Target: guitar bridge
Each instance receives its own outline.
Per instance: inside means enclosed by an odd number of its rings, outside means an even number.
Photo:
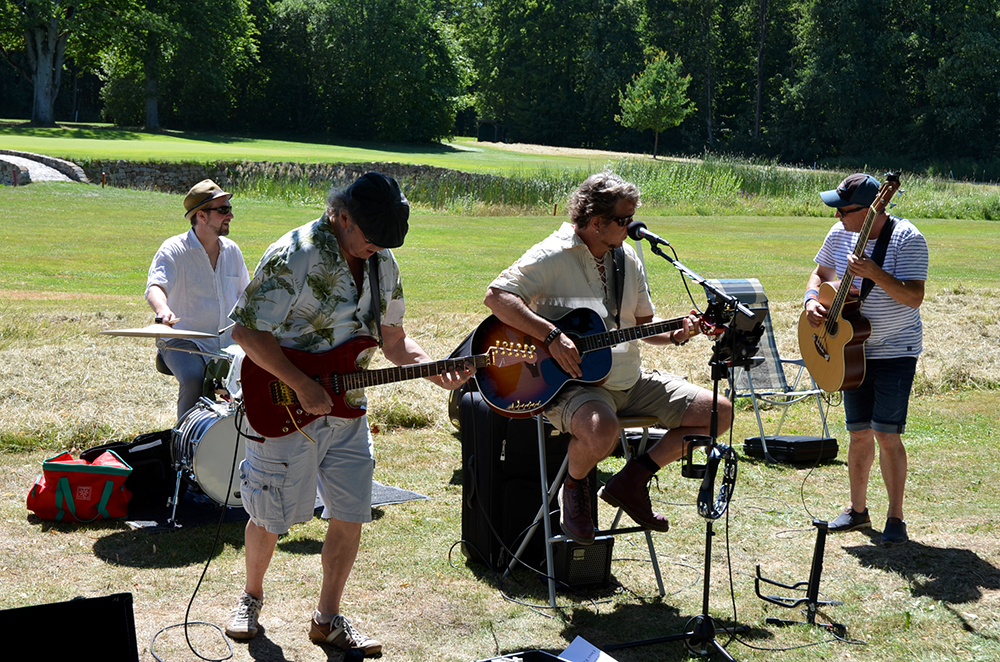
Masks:
[[[298,404],[297,398],[293,390],[280,380],[276,380],[269,385],[269,389],[272,401],[276,406],[289,407]]]
[[[818,353],[822,356],[824,360],[828,361],[830,360],[830,356],[821,342],[818,335],[814,334],[813,337],[815,347]]]

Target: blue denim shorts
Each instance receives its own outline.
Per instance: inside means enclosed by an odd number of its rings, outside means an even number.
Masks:
[[[917,357],[902,357],[890,359],[867,359],[865,378],[859,387],[843,392],[846,427],[848,431],[858,431],[870,429],[879,432],[902,434],[905,428],[909,400],[917,361]]]

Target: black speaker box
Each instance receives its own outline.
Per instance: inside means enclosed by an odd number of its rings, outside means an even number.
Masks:
[[[513,653],[501,656],[478,661],[479,662],[498,662],[502,661],[535,662],[544,662],[553,661],[558,662],[563,660],[563,658],[543,651],[535,650]]]
[[[462,552],[468,559],[484,563],[497,570],[505,569],[535,517],[542,502],[537,435],[537,422],[533,419],[511,419],[491,410],[477,391],[463,394],[460,409],[463,467]],[[570,435],[559,433],[547,422],[544,429],[548,481],[554,480],[566,453]],[[536,567],[544,566],[544,529],[540,524],[520,559],[527,564]],[[590,474],[592,512],[597,513],[597,469]],[[553,532],[559,532],[558,508],[554,503],[550,513]]]
[[[837,457],[839,450],[838,443],[835,438],[828,438],[787,435],[765,437],[768,452],[776,462],[794,464],[814,462],[833,459]],[[749,456],[761,459],[765,458],[764,448],[760,437],[745,438],[744,453]]]
[[[40,659],[55,660],[138,662],[139,658],[133,612],[133,599],[131,593],[121,593],[97,598],[77,598],[69,601],[11,609],[0,611],[0,622],[12,641],[31,642],[29,648],[34,651],[31,655]]]
[[[592,545],[581,545],[571,540],[556,542],[553,547],[555,577],[557,582],[573,587],[579,587],[606,584],[610,581],[614,536],[598,536]]]

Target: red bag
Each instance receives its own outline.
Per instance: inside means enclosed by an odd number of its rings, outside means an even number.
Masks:
[[[125,517],[131,494],[123,483],[132,470],[114,451],[105,451],[90,463],[85,460],[75,460],[68,451],[43,462],[43,473],[39,475],[27,496],[27,508],[44,520],[82,522]]]

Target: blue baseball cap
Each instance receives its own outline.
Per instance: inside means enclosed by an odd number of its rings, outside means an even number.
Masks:
[[[836,189],[820,193],[821,200],[828,206],[838,208],[853,205],[858,205],[862,207],[869,207],[876,199],[881,185],[878,180],[872,176],[864,173],[855,173],[844,179]]]

